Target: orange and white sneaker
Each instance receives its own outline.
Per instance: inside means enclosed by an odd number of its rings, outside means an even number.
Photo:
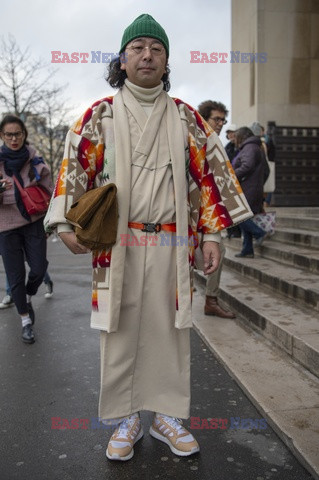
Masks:
[[[128,417],[123,420],[116,429],[111,437],[106,451],[106,455],[108,459],[113,460],[126,461],[132,458],[134,454],[133,446],[144,434],[139,415],[140,414],[136,413]]]
[[[179,419],[156,413],[149,432],[155,438],[167,444],[173,453],[180,456],[189,456],[200,451],[199,446],[192,434],[182,426],[182,421]]]

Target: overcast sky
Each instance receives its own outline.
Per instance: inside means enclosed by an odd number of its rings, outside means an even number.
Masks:
[[[59,68],[55,79],[56,83],[68,83],[65,95],[72,105],[76,105],[74,117],[78,116],[97,99],[116,93],[106,83],[104,79],[106,64],[100,63],[92,63],[92,52],[118,53],[123,31],[136,17],[143,13],[149,13],[162,25],[168,36],[170,43],[171,90],[170,95],[178,97],[196,108],[201,101],[209,99],[221,101],[230,109],[231,94],[229,58],[226,63],[191,63],[191,51],[200,51],[209,54],[213,52],[223,53],[231,51],[231,0],[85,0],[69,1],[57,0],[50,2],[43,0],[12,0],[8,2],[3,2],[1,7],[2,31],[5,37],[8,33],[13,34],[22,49],[29,46],[33,56],[51,63],[52,57],[51,51],[61,51],[69,55],[73,52],[89,53],[88,63],[64,63],[51,65]]]

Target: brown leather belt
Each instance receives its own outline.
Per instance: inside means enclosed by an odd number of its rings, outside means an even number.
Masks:
[[[128,222],[128,227],[141,230],[144,232],[154,233],[158,233],[162,230],[172,232],[176,232],[176,223],[163,224],[157,223],[146,223]]]

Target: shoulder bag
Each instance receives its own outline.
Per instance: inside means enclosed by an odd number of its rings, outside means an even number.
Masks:
[[[250,219],[258,226],[271,235],[275,234],[276,215],[276,211],[269,211],[271,212],[266,212],[255,214],[253,218]]]
[[[44,214],[47,212],[51,196],[43,186],[39,185],[31,186],[23,188],[17,179],[13,174],[13,179],[20,193],[22,201],[27,212],[30,216],[35,215],[39,215]]]

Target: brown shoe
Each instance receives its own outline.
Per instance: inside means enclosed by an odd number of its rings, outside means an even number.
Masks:
[[[236,316],[233,312],[224,310],[218,303],[218,301],[217,297],[210,296],[206,296],[205,310],[205,315],[210,315],[217,316],[223,318],[233,319],[237,317]]]

